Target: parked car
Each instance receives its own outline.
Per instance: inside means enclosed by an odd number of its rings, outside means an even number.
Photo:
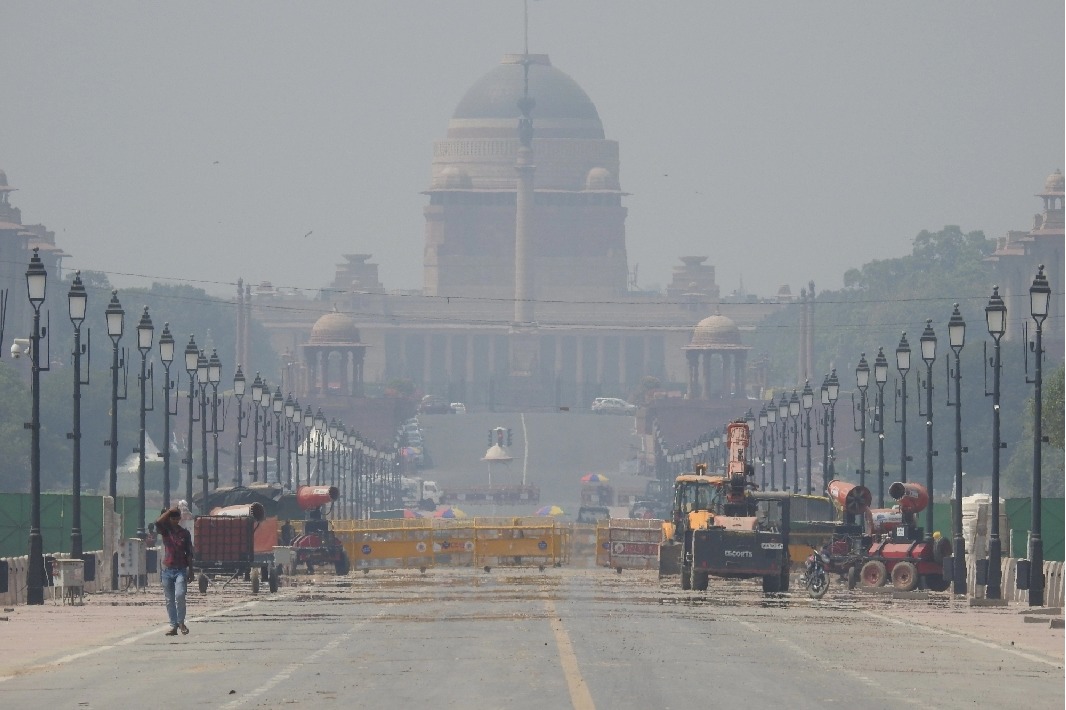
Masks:
[[[593,400],[591,407],[592,412],[604,414],[634,414],[638,408],[637,406],[619,398],[597,398]]]
[[[423,414],[453,413],[449,402],[443,398],[431,395],[425,395],[419,406],[419,412]]]
[[[452,413],[459,414],[466,414],[467,410],[465,404],[461,402],[454,402],[456,403],[451,403],[450,408]]]

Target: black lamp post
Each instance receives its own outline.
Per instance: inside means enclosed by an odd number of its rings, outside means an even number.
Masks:
[[[748,429],[749,435],[749,443],[748,452],[746,452],[749,461],[754,467],[755,453],[754,440],[752,435],[756,424],[756,416],[750,407],[745,414],[745,423]]]
[[[138,526],[136,536],[142,540],[146,540],[145,521],[146,514],[145,489],[146,457],[145,453],[146,443],[146,413],[148,409],[146,399],[148,382],[152,377],[152,372],[147,363],[147,356],[153,346],[154,327],[150,318],[148,306],[145,305],[137,327],[138,349],[141,354],[141,370],[139,378],[140,392],[139,422],[138,471]]]
[[[858,406],[860,417],[860,422],[857,430],[860,434],[860,451],[859,486],[866,487],[866,463],[865,459],[867,423],[866,419],[867,407],[867,394],[870,376],[870,368],[863,352],[856,370],[856,381],[860,396],[860,402]]]
[[[234,378],[234,393],[237,403],[237,427],[235,449],[235,456],[234,485],[239,487],[243,485],[242,458],[242,439],[248,433],[244,430],[243,413],[243,397],[246,391],[247,381],[240,364],[238,364]]]
[[[212,485],[217,489],[219,485],[218,446],[218,436],[225,428],[220,429],[218,423],[218,412],[219,406],[218,389],[221,379],[221,361],[217,354],[217,349],[213,348],[212,353],[208,361],[208,381],[212,389],[212,417],[211,422],[212,444]],[[225,412],[223,412],[223,423],[225,419]]]
[[[41,606],[44,602],[44,577],[43,542],[41,532],[41,473],[40,450],[40,342],[42,335],[40,321],[40,310],[46,296],[47,272],[39,256],[38,248],[34,247],[26,276],[28,297],[34,312],[31,339],[31,388],[32,398],[31,421],[31,513],[29,536],[29,568],[27,574],[27,604]]]
[[[294,490],[293,485],[293,476],[291,450],[292,431],[291,424],[294,413],[296,409],[296,405],[290,392],[284,402],[283,418],[285,423],[285,449],[286,471],[286,485],[289,490]]]
[[[931,543],[934,530],[933,495],[933,458],[937,453],[933,448],[933,420],[932,397],[933,390],[932,369],[936,354],[937,339],[931,324],[931,319],[927,319],[924,331],[920,337],[921,357],[926,366],[926,379],[921,385],[925,390],[925,409],[924,413],[919,407],[919,414],[926,417],[926,482],[930,503],[926,509],[926,524],[925,537],[926,541]]]
[[[1035,356],[1034,385],[1034,440],[1031,521],[1029,552],[1030,563],[1029,606],[1042,606],[1044,602],[1044,582],[1041,508],[1042,425],[1042,363],[1044,355],[1042,344],[1042,325],[1049,312],[1051,290],[1042,263],[1030,289],[1031,315],[1036,324],[1034,351]]]
[[[281,474],[281,433],[280,422],[284,407],[284,401],[279,385],[276,389],[272,398],[271,404],[275,419],[275,458],[276,480],[279,485],[284,485]]]
[[[335,418],[332,418],[327,427],[327,431],[329,448],[328,452],[330,463],[330,485],[337,486],[336,473],[336,440],[338,432],[338,424]]]
[[[839,396],[839,380],[836,373],[836,368],[832,369],[828,383],[828,396],[830,404],[829,423],[829,476],[826,482],[836,478],[835,463],[835,404]]]
[[[302,419],[303,431],[305,439],[305,453],[306,485],[311,485],[312,481],[311,477],[312,473],[311,460],[311,433],[313,429],[315,421],[313,412],[309,403],[303,412]]]
[[[793,467],[793,478],[792,493],[799,493],[798,472],[799,468],[798,449],[800,435],[799,434],[799,417],[801,409],[801,405],[797,390],[794,389],[791,397],[788,401],[788,414],[792,421],[792,445]]]
[[[326,421],[321,409],[319,409],[314,419],[313,427],[315,432],[316,444],[316,454],[315,481],[316,485],[322,485],[324,480],[324,476],[322,464],[323,438],[326,425]]]
[[[769,404],[766,408],[766,418],[769,431],[770,445],[770,453],[769,457],[770,463],[770,490],[777,490],[775,468],[776,470],[776,425],[778,412],[777,407],[771,398]]]
[[[911,366],[911,350],[904,331],[895,352],[897,369],[900,374],[900,416],[899,420],[901,436],[900,481],[907,482],[907,463],[909,459],[907,452],[907,375]]]
[[[186,465],[186,501],[191,507],[193,499],[193,443],[195,415],[196,379],[199,351],[193,335],[190,335],[190,340],[184,352],[185,366],[189,380],[188,409],[188,436],[186,444],[186,457],[184,461]],[[205,512],[201,509],[201,515]]]
[[[829,376],[826,374],[819,389],[820,403],[822,407],[821,422],[822,429],[821,434],[821,441],[823,449],[823,479],[822,491],[824,491],[829,480],[829,437],[829,427],[830,405],[828,392],[829,386]]]
[[[805,432],[806,466],[806,495],[812,495],[812,484],[811,425],[810,416],[814,401],[813,389],[810,386],[809,380],[805,380],[805,384],[801,397],[801,404],[805,417]]]
[[[207,443],[207,395],[209,362],[203,349],[198,352],[196,373],[199,390],[199,412],[201,427],[201,459],[202,497],[201,506],[204,513],[208,513],[207,501],[209,490],[209,478]]]
[[[294,462],[294,471],[292,483],[292,489],[295,490],[300,484],[300,470],[299,447],[302,438],[300,434],[300,426],[303,414],[300,403],[297,398],[293,398],[293,408],[289,417],[291,424],[291,445]]]
[[[779,401],[777,410],[778,418],[782,425],[781,430],[781,444],[782,466],[781,490],[788,491],[788,417],[789,407],[787,395],[782,391]]]
[[[987,330],[994,340],[994,355],[992,360],[993,380],[993,432],[992,449],[991,518],[988,552],[986,583],[986,599],[1001,599],[1001,545],[999,525],[1000,469],[1001,434],[1000,427],[1000,392],[1001,362],[1000,341],[1006,331],[1006,306],[998,291],[998,286],[994,286],[993,293],[985,309]]]
[[[874,366],[874,377],[878,392],[875,404],[876,409],[875,418],[876,431],[878,438],[878,506],[883,508],[885,504],[884,499],[884,481],[885,477],[884,462],[884,387],[887,382],[888,374],[888,364],[887,359],[883,352],[883,348],[879,347]]]
[[[264,383],[259,372],[257,372],[251,388],[252,416],[254,420],[253,433],[253,459],[252,478],[253,482],[258,482],[258,460],[259,428],[260,412],[264,390]]]
[[[961,401],[961,372],[960,355],[965,343],[965,324],[956,302],[948,325],[949,345],[954,354],[954,371],[951,376],[954,381],[954,402],[947,403],[955,408],[955,493],[953,503],[953,545],[954,549],[953,566],[953,594],[967,594],[965,541],[962,530],[962,507],[963,485],[962,455],[965,449],[962,444]]]
[[[170,368],[175,357],[175,341],[169,327],[169,323],[165,322],[159,341],[160,359],[164,367],[164,402],[165,406],[164,419],[164,443],[160,455],[163,460],[163,482],[164,508],[169,509],[171,505],[171,492],[172,484],[170,464],[171,460],[171,449],[170,445],[171,433],[170,417],[176,414],[176,401],[174,411],[171,410],[171,401],[170,394],[173,384],[170,379]]]
[[[108,334],[113,344],[112,375],[111,418],[110,440],[107,442],[110,447],[109,487],[108,492],[117,511],[118,423],[118,402],[125,399],[126,393],[124,380],[123,394],[119,396],[118,385],[120,368],[125,374],[125,353],[123,348],[121,361],[119,350],[119,342],[123,334],[124,318],[124,312],[117,296],[117,290],[113,290],[111,299],[105,313],[105,317]]]
[[[347,441],[347,432],[343,422],[339,422],[337,430],[336,446],[339,486],[341,493],[341,504],[339,512],[342,518],[345,516],[348,493],[348,479],[346,472],[345,460]]]
[[[767,483],[766,466],[767,451],[766,432],[768,424],[768,411],[765,403],[763,403],[758,416],[758,421],[761,432],[761,467],[762,471],[760,488],[766,490]]]
[[[73,360],[74,364],[73,395],[73,430],[71,435],[72,445],[72,491],[71,558],[82,559],[81,505],[81,386],[89,384],[88,372],[83,381],[81,370],[81,356],[88,353],[88,347],[81,345],[81,327],[85,319],[87,308],[87,294],[80,276],[80,271],[76,271],[68,295],[68,313],[74,328],[74,337]]]

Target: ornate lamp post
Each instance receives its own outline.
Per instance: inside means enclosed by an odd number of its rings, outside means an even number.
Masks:
[[[125,379],[122,396],[118,392],[118,385],[120,368],[125,374],[125,354],[124,349],[120,361],[119,342],[123,334],[124,312],[117,296],[117,290],[113,290],[111,299],[105,313],[105,317],[108,334],[113,344],[112,375],[111,418],[110,440],[107,442],[110,447],[109,487],[107,492],[112,498],[117,511],[118,423],[118,402],[126,398]]]
[[[965,332],[966,326],[956,302],[948,325],[949,345],[954,354],[954,371],[951,375],[954,382],[954,402],[948,402],[955,410],[955,493],[953,503],[953,544],[954,550],[953,573],[953,593],[958,594],[967,594],[965,541],[962,530],[962,498],[963,494],[962,477],[962,455],[965,450],[962,443],[961,404],[961,372],[960,355],[965,343]]]
[[[315,432],[316,444],[316,454],[315,481],[316,485],[323,485],[324,475],[322,469],[322,452],[324,431],[326,427],[326,420],[320,408],[314,418],[313,427]]]
[[[931,325],[931,319],[927,319],[924,331],[920,337],[921,357],[926,366],[926,377],[924,382],[919,385],[925,389],[925,409],[924,413],[919,407],[919,414],[926,417],[926,486],[931,501],[933,500],[933,457],[938,454],[933,448],[933,420],[932,397],[933,388],[932,375],[932,369],[936,354],[937,339]],[[931,543],[934,523],[933,506],[931,502],[926,508],[926,518],[925,535],[926,541]]]
[[[792,489],[793,493],[798,493],[799,489],[798,478],[798,472],[799,466],[798,461],[799,428],[798,428],[801,405],[797,390],[794,389],[791,397],[788,401],[788,412],[789,416],[792,420],[792,444],[793,466],[793,484]]]
[[[284,401],[279,385],[276,389],[271,401],[272,410],[275,417],[275,459],[276,479],[279,486],[284,484],[281,474],[281,433],[280,422],[284,407]]]
[[[909,459],[907,452],[907,375],[911,366],[911,350],[904,331],[895,352],[897,369],[900,374],[900,415],[899,419],[901,436],[900,481],[907,482],[907,463]]]
[[[293,398],[293,409],[289,417],[291,424],[291,445],[295,464],[292,485],[294,491],[300,484],[300,474],[299,445],[301,440],[300,429],[300,425],[302,421],[303,413],[298,399]]]
[[[204,350],[200,350],[197,357],[197,382],[199,389],[199,397],[201,432],[201,457],[202,497],[201,506],[204,513],[208,513],[207,500],[209,493],[209,482],[207,440],[207,388],[209,384],[208,376],[209,368],[209,362]]]
[[[212,389],[212,413],[211,422],[212,444],[212,484],[217,490],[219,483],[218,452],[218,436],[224,429],[225,411],[223,411],[223,429],[218,428],[218,411],[219,407],[218,388],[221,378],[221,361],[217,354],[217,349],[213,349],[208,362],[208,380]]]
[[[829,413],[830,405],[828,393],[828,387],[829,377],[827,374],[824,378],[819,390],[819,400],[822,407],[821,421],[822,431],[820,432],[823,451],[823,483],[822,490],[824,491],[829,480],[829,437]]]
[[[175,401],[175,410],[171,411],[171,399],[170,395],[173,385],[170,379],[170,368],[175,357],[176,344],[169,327],[169,323],[165,322],[159,341],[160,359],[164,367],[164,402],[165,406],[164,419],[164,443],[160,455],[163,460],[164,468],[163,474],[164,502],[164,507],[169,509],[171,505],[171,492],[172,484],[170,464],[171,458],[171,449],[170,445],[171,433],[170,417],[177,414]]]
[[[286,487],[290,490],[294,490],[293,485],[293,476],[291,450],[292,431],[291,426],[293,416],[296,409],[296,404],[290,392],[284,402],[283,418],[285,423],[285,448],[286,470]]]
[[[806,439],[805,443],[806,453],[806,491],[807,495],[812,495],[812,488],[811,425],[810,416],[814,401],[814,395],[808,379],[805,382],[801,397],[801,404],[805,417],[805,431]]]
[[[766,466],[767,451],[766,450],[766,431],[768,424],[768,411],[764,402],[758,416],[758,421],[762,436],[761,447],[762,471],[760,488],[765,490],[767,485]]]
[[[196,378],[199,355],[199,351],[193,335],[190,335],[190,340],[184,352],[185,366],[189,380],[188,409],[188,436],[186,444],[186,457],[183,461],[186,465],[186,500],[191,507],[193,499],[193,443],[195,415]],[[207,511],[200,510],[201,515]]]
[[[884,461],[884,387],[887,382],[888,374],[888,362],[883,352],[883,348],[879,347],[874,366],[874,377],[878,390],[875,406],[876,410],[875,417],[876,432],[878,437],[878,506],[884,508],[884,480],[885,476]]]
[[[860,467],[858,472],[861,486],[866,487],[866,464],[865,457],[867,424],[866,420],[867,404],[867,393],[870,375],[870,368],[863,352],[856,370],[856,379],[857,387],[860,393],[860,402],[858,406],[860,417],[860,423],[857,430],[860,434]]]
[[[830,404],[829,423],[829,476],[826,481],[836,479],[835,462],[835,404],[839,396],[839,381],[834,367],[831,371],[828,383],[828,396]]]
[[[1034,386],[1034,439],[1031,523],[1029,554],[1030,561],[1029,606],[1042,606],[1044,602],[1044,585],[1041,507],[1042,425],[1042,365],[1044,354],[1042,343],[1042,324],[1048,316],[1051,292],[1048,281],[1044,273],[1044,265],[1041,264],[1029,292],[1030,296],[1031,314],[1036,326],[1033,350],[1035,355]]]
[[[335,418],[331,418],[326,430],[328,436],[330,467],[330,477],[329,481],[330,485],[337,486],[336,473],[336,443],[338,431],[338,424]]]
[[[748,429],[749,435],[749,442],[753,441],[753,436],[752,436],[756,423],[756,416],[750,407],[745,414],[745,423]],[[754,446],[750,443],[747,455],[749,462],[754,466],[755,457]]]
[[[138,521],[137,536],[144,541],[147,537],[145,529],[145,512],[146,432],[146,413],[149,409],[146,404],[146,394],[148,387],[148,382],[152,377],[152,372],[147,363],[147,356],[153,346],[154,327],[150,318],[148,306],[145,305],[137,327],[138,349],[141,354],[141,370],[139,378],[140,392],[139,422],[138,471]]]
[[[781,490],[788,491],[788,423],[789,401],[785,393],[782,391],[779,401],[777,411],[778,418],[782,425],[781,430],[781,444],[782,466]]]
[[[41,474],[40,451],[40,373],[42,369],[40,362],[40,343],[42,335],[40,321],[40,310],[46,297],[47,272],[39,256],[38,248],[35,247],[26,273],[28,297],[34,312],[31,336],[31,392],[32,396],[31,425],[31,515],[29,535],[29,568],[27,572],[27,605],[42,605],[44,601],[44,575],[43,544],[41,533]]]
[[[259,428],[260,412],[265,386],[259,372],[257,372],[251,388],[252,416],[254,420],[253,435],[253,461],[252,478],[253,482],[258,482],[258,460]]]
[[[776,425],[778,412],[777,408],[771,398],[766,409],[766,417],[769,430],[770,440],[770,490],[777,490],[775,469],[776,465]]]
[[[1001,545],[999,525],[1000,469],[1001,434],[1000,427],[1000,390],[1001,362],[1000,341],[1006,331],[1006,306],[998,291],[998,286],[994,286],[993,293],[985,309],[987,329],[994,342],[994,354],[992,362],[993,378],[993,388],[990,394],[993,398],[993,436],[992,445],[991,520],[988,548],[986,598],[993,599],[1001,599]]]
[[[239,487],[243,485],[242,458],[242,440],[246,433],[243,420],[243,397],[246,391],[247,381],[240,364],[238,364],[234,378],[234,393],[237,403],[237,427],[235,449],[235,456],[234,485]]]
[[[73,352],[74,372],[72,449],[72,491],[71,558],[82,559],[81,508],[81,386],[89,384],[88,373],[83,381],[81,370],[81,356],[88,353],[88,347],[81,344],[81,327],[85,319],[87,307],[87,294],[80,276],[80,271],[76,271],[68,295],[68,313],[74,328],[74,345]],[[91,339],[87,332],[87,341]]]
[[[312,472],[311,463],[311,433],[313,429],[315,421],[313,413],[310,404],[307,404],[302,416],[302,422],[305,439],[305,453],[306,485],[311,485],[311,476]]]

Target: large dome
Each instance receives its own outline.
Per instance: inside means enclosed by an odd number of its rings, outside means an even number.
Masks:
[[[457,106],[449,126],[449,138],[468,138],[472,130],[483,136],[484,129],[503,128],[512,136],[521,114],[517,104],[524,92],[523,58],[527,58],[529,65],[529,95],[536,101],[531,114],[536,138],[593,139],[604,139],[604,131],[595,106],[581,87],[565,73],[552,66],[547,55],[516,55],[505,55],[501,64],[477,81],[466,93]]]
[[[344,314],[334,311],[321,316],[315,323],[312,328],[310,339],[311,345],[328,344],[356,344],[360,342],[360,335],[355,323],[351,318]]]
[[[1064,191],[1064,177],[1061,170],[1057,170],[1046,178],[1044,190],[1046,194],[1062,194]]]
[[[733,320],[720,314],[716,314],[701,320],[695,327],[689,348],[697,348],[742,347],[739,328]]]

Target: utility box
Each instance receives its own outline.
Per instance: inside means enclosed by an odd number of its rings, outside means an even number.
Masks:
[[[53,591],[55,596],[62,598],[65,604],[68,600],[73,605],[75,598],[83,599],[84,593],[84,562],[80,559],[69,559],[63,558],[55,560],[53,570],[54,587]]]
[[[120,542],[118,553],[118,576],[133,577],[143,577],[146,573],[146,553],[144,541],[138,538],[130,538]]]

